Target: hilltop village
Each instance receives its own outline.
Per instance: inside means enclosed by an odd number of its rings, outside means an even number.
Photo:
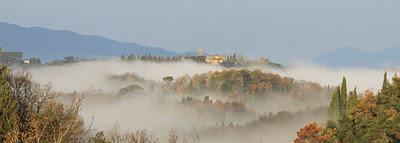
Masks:
[[[169,56],[164,57],[164,56],[141,55],[134,55],[132,54],[127,56],[123,55],[121,55],[121,60],[128,61],[137,61],[135,60],[143,61],[166,62],[189,61],[193,61],[199,63],[214,65],[220,65],[224,67],[246,67],[254,65],[263,65],[278,68],[284,68],[283,65],[276,63],[272,62],[266,58],[260,58],[254,59],[248,58],[244,56],[241,54],[212,54],[214,55],[206,54],[204,53],[202,48],[199,48],[197,54],[198,55],[181,55],[169,57]]]

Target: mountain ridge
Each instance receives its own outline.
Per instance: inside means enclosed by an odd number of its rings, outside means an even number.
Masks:
[[[338,48],[333,50],[314,59],[313,61],[319,64],[336,67],[369,67],[378,68],[390,66],[400,66],[400,47],[381,49],[382,50],[368,51],[360,50],[355,48],[351,48],[347,47],[348,48]]]
[[[6,50],[23,52],[26,57],[36,57],[46,61],[57,59],[61,59],[66,56],[74,56],[82,58],[101,57],[115,57],[124,54],[134,54],[139,55],[150,54],[156,56],[172,56],[179,55],[179,53],[167,50],[157,47],[146,46],[131,42],[123,42],[96,35],[84,35],[73,31],[65,30],[54,30],[36,26],[32,27],[24,27],[14,24],[0,22],[0,46]]]

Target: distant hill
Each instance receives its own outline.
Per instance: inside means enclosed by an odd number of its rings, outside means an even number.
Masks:
[[[122,54],[132,54],[139,55],[150,54],[156,56],[170,56],[179,55],[178,53],[162,49],[161,48],[145,46],[134,43],[121,42],[98,36],[88,36],[65,30],[52,30],[44,28],[36,27],[27,28],[12,24],[4,23],[0,22],[0,46],[7,51],[18,51],[23,52],[25,57],[36,57],[46,61],[57,59],[61,59],[66,56],[73,56],[82,58],[99,57],[119,56]]]
[[[338,48],[313,60],[316,62],[324,65],[338,67],[371,67],[375,68],[388,66],[392,67],[396,67],[400,66],[400,48],[391,48],[375,51],[363,51],[358,49],[352,48]]]

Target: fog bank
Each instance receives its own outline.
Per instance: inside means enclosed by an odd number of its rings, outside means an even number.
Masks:
[[[108,91],[115,91],[116,88],[121,88],[121,85],[115,85],[107,79],[107,76],[114,74],[134,73],[141,77],[145,78],[147,80],[152,80],[158,82],[162,81],[162,77],[169,76],[178,77],[186,74],[190,75],[212,71],[222,70],[222,67],[202,64],[198,64],[193,62],[158,63],[150,62],[127,62],[112,60],[102,61],[82,62],[69,64],[49,66],[27,69],[27,72],[31,73],[34,81],[41,83],[50,83],[57,90],[64,92],[80,91],[88,89],[100,89]]]
[[[355,86],[360,91],[371,90],[375,92],[381,88],[383,80],[383,77],[385,70],[388,72],[388,77],[390,81],[393,76],[400,70],[398,69],[387,69],[381,68],[383,69],[365,68],[333,68],[324,66],[308,64],[309,63],[298,63],[290,67],[285,70],[279,70],[262,67],[251,67],[254,68],[259,68],[263,69],[263,71],[267,72],[271,72],[278,73],[282,75],[295,78],[297,80],[301,80],[312,81],[327,86],[336,86],[340,84],[343,77],[346,77],[347,84],[348,90],[352,90]]]

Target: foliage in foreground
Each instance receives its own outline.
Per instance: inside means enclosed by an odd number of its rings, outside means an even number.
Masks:
[[[68,107],[55,101],[56,93],[52,92],[49,87],[42,87],[35,84],[30,81],[28,76],[23,74],[18,74],[14,75],[4,66],[0,68],[0,127],[0,142],[24,142],[28,143],[51,142],[78,142],[82,139],[83,129],[83,120],[78,114],[80,102],[79,99],[74,100]]]
[[[122,133],[116,131],[106,134],[103,132],[94,133],[91,129],[84,130],[84,122],[82,118],[79,114],[81,99],[75,95],[71,103],[67,105],[57,101],[58,93],[52,91],[48,85],[44,87],[31,82],[29,76],[25,74],[14,74],[5,66],[0,66],[0,142],[11,143],[92,143],[157,143],[161,142],[158,138],[144,130]],[[169,143],[178,143],[178,137],[174,131],[171,131],[167,141]],[[187,142],[185,139],[180,140]],[[195,139],[193,142],[197,142]]]
[[[400,142],[400,78],[396,75],[392,78],[392,83],[389,83],[386,72],[385,74],[382,88],[376,96],[370,91],[366,91],[362,99],[357,99],[357,94],[356,90],[350,92],[350,97],[347,97],[345,83],[345,79],[343,80],[341,88],[337,88],[334,92],[332,98],[329,113],[331,120],[327,123],[326,128],[317,127],[316,123],[310,124],[303,128],[298,132],[298,136],[295,142],[298,143],[311,143],[330,142],[351,143],[349,142],[360,143],[370,142],[375,143],[387,143],[385,142],[393,143]],[[334,132],[328,139],[320,140],[324,132],[333,132]],[[347,104],[344,104],[343,100],[347,100]]]

